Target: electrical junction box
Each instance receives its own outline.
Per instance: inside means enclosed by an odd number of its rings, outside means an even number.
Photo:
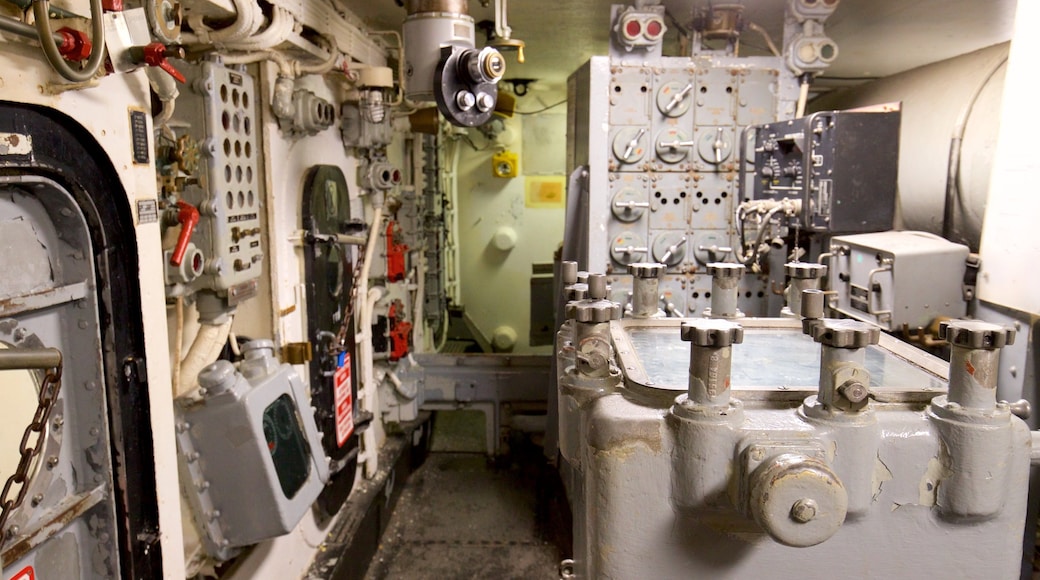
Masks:
[[[963,298],[962,285],[969,251],[967,247],[926,232],[908,231],[885,232],[835,237],[831,240],[829,266],[829,289],[835,292],[831,307],[848,317],[876,324],[889,331],[899,330],[905,326],[911,329],[924,327],[937,317],[959,318],[966,315],[967,305]]]
[[[275,359],[271,340],[255,340],[243,346],[244,359],[236,370],[232,363],[222,360],[207,366],[199,375],[202,397],[200,401],[182,403],[178,413],[178,435],[183,483],[209,553],[220,561],[233,557],[236,548],[253,544],[291,531],[318,497],[329,477],[329,469],[308,397],[308,389],[290,365],[280,363]]]
[[[745,160],[754,162],[753,199],[802,199],[801,227],[811,232],[840,233],[872,232],[892,229],[895,207],[899,143],[900,112],[858,112],[833,111],[816,113],[797,119],[748,127],[741,144]],[[748,144],[753,144],[753,155],[746,151]]]
[[[507,151],[502,151],[493,155],[492,160],[492,172],[495,177],[502,178],[512,178],[518,176],[518,157],[515,152]]]

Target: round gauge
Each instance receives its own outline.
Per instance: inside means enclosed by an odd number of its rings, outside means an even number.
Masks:
[[[616,219],[625,222],[631,222],[636,221],[643,216],[649,204],[644,193],[630,187],[625,187],[617,192],[614,196],[611,203],[611,210]]]
[[[611,241],[610,252],[613,259],[620,264],[625,265],[636,262],[641,261],[647,253],[647,249],[645,241],[639,236],[632,232],[624,232],[614,237]]]
[[[684,260],[686,249],[686,236],[681,232],[667,232],[659,235],[655,238],[652,249],[654,259],[659,263],[663,263],[671,267],[679,264]]]
[[[629,164],[633,164],[642,160],[646,152],[647,132],[645,128],[628,127],[620,130],[615,136],[612,147],[614,154],[621,163]]]
[[[657,156],[662,162],[670,164],[678,163],[686,159],[689,149],[693,144],[689,139],[686,133],[676,128],[669,128],[659,132],[655,141],[655,148]]]
[[[673,81],[664,84],[658,90],[656,97],[656,103],[659,111],[666,116],[671,117],[678,117],[683,115],[689,110],[692,100],[691,95],[693,87],[692,82],[688,83],[682,83],[677,81]]]
[[[706,163],[719,164],[728,159],[732,151],[732,138],[730,133],[720,128],[713,130],[708,130],[704,131],[698,140],[697,146],[699,155]]]

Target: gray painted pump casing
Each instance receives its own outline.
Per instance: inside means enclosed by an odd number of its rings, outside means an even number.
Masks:
[[[574,369],[573,320],[565,324],[559,335],[561,470],[574,516],[574,554],[576,578],[835,578],[915,578],[919,577],[1016,578],[1019,574],[1030,460],[1030,432],[1003,404],[971,424],[950,414],[944,393],[948,370],[944,362],[884,335],[872,354],[884,369],[909,362],[925,380],[914,386],[883,378],[870,381],[878,399],[852,418],[815,411],[815,386],[783,384],[749,387],[741,386],[742,367],[755,366],[780,377],[784,351],[821,347],[801,338],[797,320],[743,319],[744,332],[784,333],[779,352],[759,348],[733,357],[733,404],[720,412],[697,415],[683,410],[686,385],[654,383],[660,367],[673,366],[672,377],[685,373],[689,363],[687,343],[680,343],[678,319],[613,321],[610,330],[619,368],[602,378],[583,376]],[[752,489],[760,467],[790,453],[807,455],[833,473],[847,494],[847,516],[830,538],[810,547],[790,547],[775,540],[755,522]],[[663,357],[647,362],[629,333],[639,327],[659,327],[674,333],[674,344],[655,348]],[[793,526],[794,516],[780,524]]]

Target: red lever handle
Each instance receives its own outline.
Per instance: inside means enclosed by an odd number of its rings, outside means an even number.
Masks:
[[[200,219],[200,215],[197,209],[187,202],[181,200],[176,203],[179,209],[177,217],[177,221],[181,224],[181,230],[174,250],[170,258],[170,265],[177,267],[181,265],[189,243],[193,233]]]
[[[185,83],[185,77],[168,62],[169,57],[181,58],[185,57],[184,49],[180,47],[169,47],[159,42],[153,42],[149,44],[141,46],[133,46],[128,49],[131,60],[136,63],[141,63],[151,66],[155,66],[159,67],[181,83]]]

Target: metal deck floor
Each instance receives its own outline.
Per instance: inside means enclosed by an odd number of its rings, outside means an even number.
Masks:
[[[434,579],[479,578],[556,579],[561,555],[556,543],[552,542],[545,498],[545,468],[540,448],[523,446],[515,450],[503,466],[494,466],[479,450],[483,449],[483,431],[461,414],[441,412],[435,423],[431,452],[424,463],[408,479],[366,574],[365,579]]]

